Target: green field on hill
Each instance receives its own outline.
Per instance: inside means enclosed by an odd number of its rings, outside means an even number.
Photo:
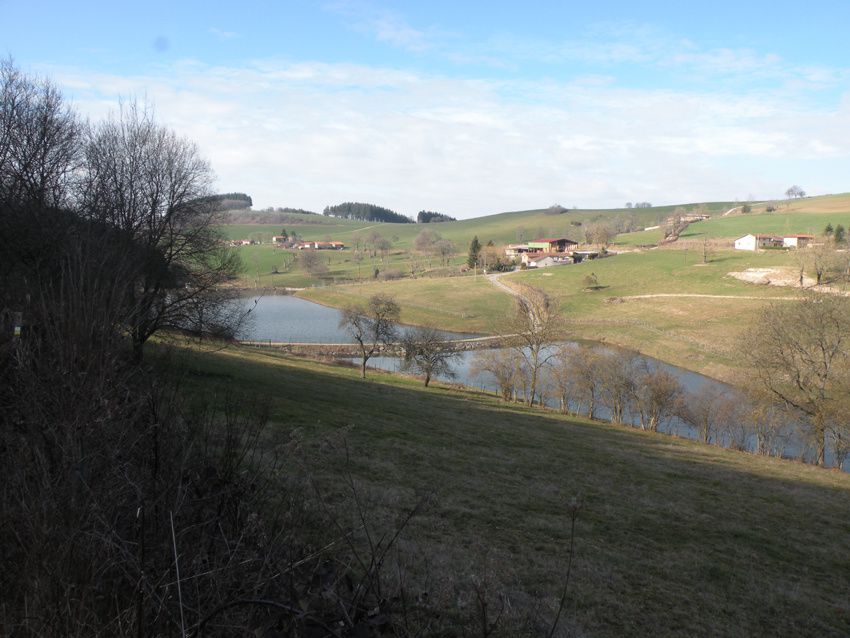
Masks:
[[[781,251],[753,253],[738,251],[716,251],[708,264],[703,264],[701,250],[655,250],[623,254],[575,265],[506,274],[500,280],[507,284],[522,283],[538,287],[559,300],[573,337],[605,342],[637,350],[668,362],[726,380],[733,380],[740,367],[737,338],[765,305],[775,298],[793,298],[798,294],[796,289],[748,284],[727,275],[732,271],[790,265],[792,257]],[[409,323],[433,323],[448,330],[474,332],[497,332],[513,302],[510,296],[490,283],[485,276],[468,276],[445,279],[422,279],[309,289],[298,294],[308,299],[336,307],[362,302],[378,291],[394,295],[402,308],[402,320]],[[587,291],[584,278],[595,273],[600,288]],[[653,297],[644,295],[705,295],[701,297]]]
[[[474,583],[484,584],[494,610],[502,597],[508,602],[499,635],[543,635],[552,621],[562,586],[570,542],[570,505],[574,498],[581,506],[577,519],[572,572],[562,626],[566,635],[739,636],[837,636],[850,634],[850,602],[847,576],[850,565],[850,520],[841,514],[850,508],[850,475],[704,445],[677,438],[556,415],[552,412],[499,402],[493,396],[437,386],[426,391],[418,380],[374,372],[362,382],[354,369],[291,359],[273,352],[230,348],[216,352],[183,351],[192,387],[254,397],[268,407],[272,421],[266,438],[269,449],[288,450],[290,472],[308,472],[345,526],[359,525],[348,485],[352,478],[375,534],[385,534],[425,494],[432,494],[431,504],[406,527],[390,570],[405,569],[409,586],[451,616],[470,618]]]
[[[502,280],[538,286],[559,299],[575,337],[606,342],[633,349],[717,378],[733,381],[741,366],[736,352],[737,338],[771,299],[795,297],[794,289],[746,284],[727,274],[752,268],[796,267],[796,254],[784,251],[741,252],[722,248],[734,238],[750,232],[783,233],[808,232],[819,236],[827,223],[850,225],[850,196],[845,194],[783,203],[776,213],[760,213],[721,215],[735,205],[732,201],[688,206],[718,215],[711,219],[691,224],[679,241],[668,248],[623,253],[611,258],[577,265],[509,274]],[[492,238],[496,244],[514,241],[521,235],[568,235],[582,226],[571,226],[569,220],[590,223],[594,219],[632,213],[653,221],[683,207],[600,211],[568,211],[554,216],[546,211],[511,212],[470,220],[429,225],[409,224],[371,224],[320,217],[321,223],[290,227],[308,239],[337,239],[348,243],[377,230],[394,243],[386,257],[367,255],[358,262],[353,250],[319,252],[328,269],[323,276],[311,276],[300,268],[294,256],[269,245],[239,247],[246,266],[242,286],[265,288],[284,286],[308,288],[299,294],[314,301],[339,307],[364,300],[379,290],[396,296],[402,308],[402,320],[408,323],[431,323],[443,329],[471,332],[498,332],[499,322],[511,308],[512,298],[479,275],[460,273],[470,238],[476,234],[483,243]],[[458,252],[449,268],[427,268],[425,259],[411,250],[414,237],[426,228],[454,241]],[[657,230],[620,235],[612,249],[657,242],[663,231]],[[601,288],[587,292],[584,279],[591,272],[597,276]],[[712,239],[708,263],[703,263],[703,238]],[[226,229],[232,237],[256,227],[230,226]],[[703,295],[696,298],[670,295]]]

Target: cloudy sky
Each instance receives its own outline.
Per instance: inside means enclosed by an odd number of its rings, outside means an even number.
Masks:
[[[367,201],[411,215],[424,208],[463,217],[559,204],[584,208],[621,206],[627,201],[649,201],[655,204],[778,197],[793,183],[813,194],[850,191],[850,48],[847,44],[850,2],[831,0],[678,3],[598,0],[594,2],[385,2],[364,0],[236,2],[0,0],[0,54],[10,55],[23,70],[53,78],[80,112],[96,120],[115,109],[120,99],[142,99],[154,103],[159,120],[194,140],[213,164],[221,191],[247,191],[257,208],[287,206],[317,210],[340,201]]]

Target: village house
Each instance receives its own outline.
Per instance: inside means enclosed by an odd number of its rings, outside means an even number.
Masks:
[[[303,242],[299,242],[293,246],[299,250],[311,249],[320,250],[344,250],[344,243],[336,241],[327,241],[323,242],[315,241],[305,241]]]
[[[567,238],[541,238],[527,243],[530,252],[561,253],[567,251],[570,247],[577,246],[578,242],[573,241]]]
[[[796,234],[794,235],[788,235],[783,237],[783,246],[790,248],[802,248],[807,246],[810,242],[814,240],[814,235],[808,234]]]
[[[735,240],[734,245],[735,249],[740,250],[747,250],[754,251],[758,249],[787,248],[802,248],[807,246],[815,237],[810,234],[797,234],[782,236],[778,236],[766,234],[749,234]]]
[[[526,264],[528,268],[539,268],[551,266],[568,264],[573,263],[573,258],[571,254],[567,253],[526,253],[522,255],[522,263]]]
[[[532,250],[527,244],[509,244],[505,249],[505,253],[507,258],[513,259],[520,258],[524,254],[531,252],[537,252]]]
[[[748,234],[739,238],[734,241],[734,248],[738,250],[747,250],[754,251],[760,248],[780,248],[784,245],[782,237],[765,234]]]

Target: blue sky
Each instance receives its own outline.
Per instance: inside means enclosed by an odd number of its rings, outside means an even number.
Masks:
[[[57,2],[0,0],[0,49],[26,71],[52,77],[80,112],[93,119],[104,117],[124,98],[146,99],[155,105],[159,120],[196,141],[217,172],[219,190],[249,192],[258,206],[295,206],[320,211],[325,205],[349,200],[374,202],[410,215],[427,208],[465,217],[555,204],[583,207],[619,206],[630,200],[660,203],[778,197],[794,182],[813,194],[847,191],[850,154],[850,48],[846,44],[850,3],[830,1],[674,3],[662,2],[372,2],[368,1],[207,3],[195,2]]]

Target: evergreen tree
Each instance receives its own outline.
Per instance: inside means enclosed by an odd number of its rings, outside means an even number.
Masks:
[[[477,265],[479,259],[481,248],[481,244],[476,234],[473,238],[469,246],[469,250],[467,262],[468,265],[471,269]]]
[[[846,237],[846,230],[844,226],[838,223],[834,230],[834,234],[833,238],[836,244],[843,243]]]
[[[824,234],[825,236],[830,237],[833,235],[834,231],[833,227],[831,223],[828,223],[824,230]]]

